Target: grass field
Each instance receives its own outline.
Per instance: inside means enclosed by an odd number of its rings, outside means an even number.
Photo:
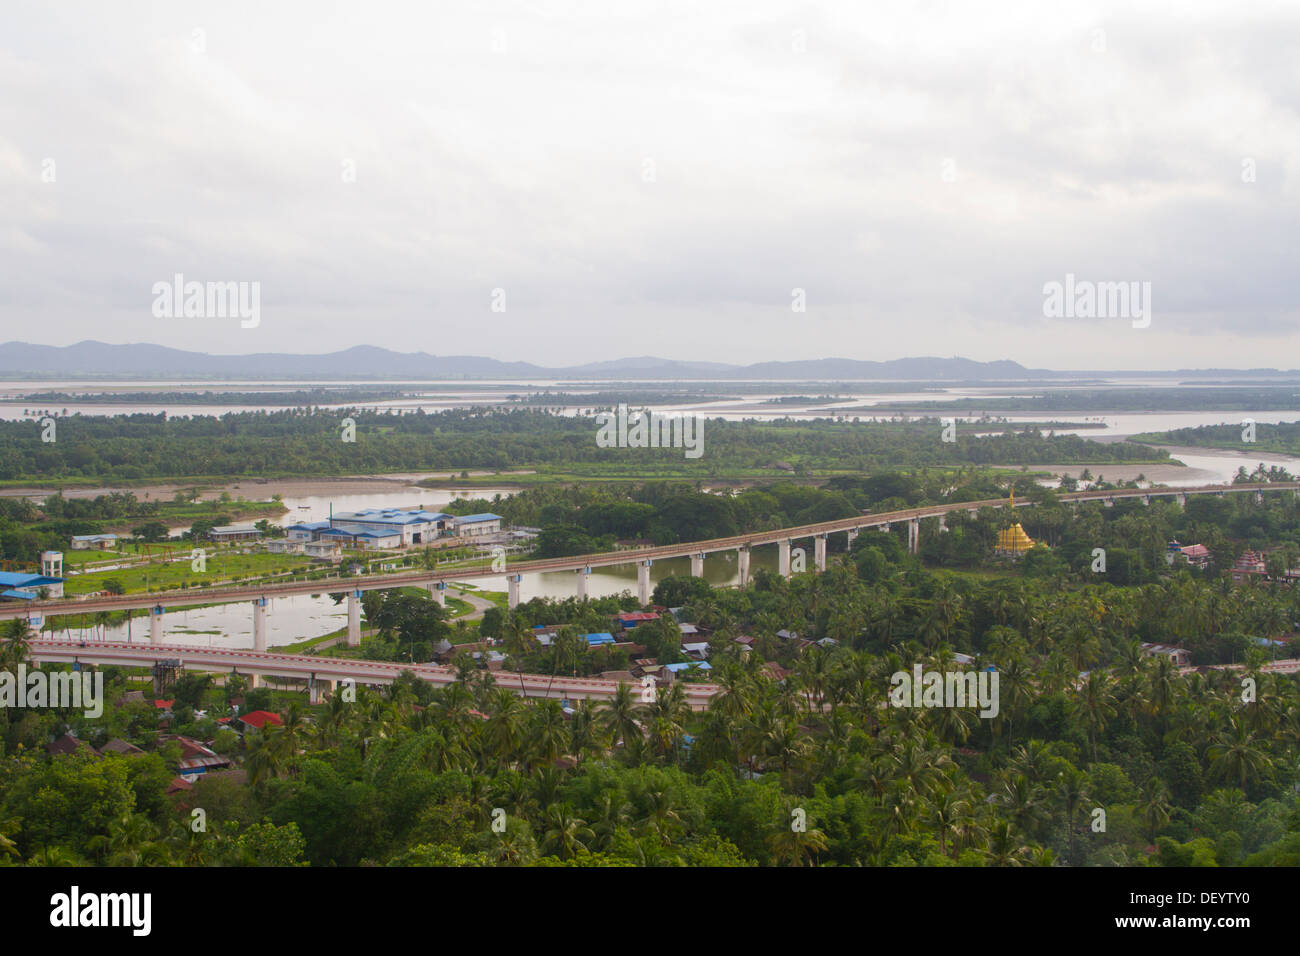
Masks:
[[[128,593],[151,590],[186,584],[193,587],[205,582],[209,585],[300,570],[313,566],[314,561],[301,555],[205,549],[205,570],[196,572],[190,560],[165,563],[160,562],[114,571],[89,573],[66,579],[65,594],[76,595],[105,590],[106,583],[113,581],[120,583]]]

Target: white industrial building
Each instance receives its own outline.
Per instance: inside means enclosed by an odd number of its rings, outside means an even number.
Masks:
[[[490,513],[460,517],[440,512],[429,512],[422,509],[367,509],[363,511],[333,515],[329,520],[296,524],[287,529],[288,541],[301,543],[327,541],[333,541],[344,547],[372,550],[422,546],[447,537],[474,537],[498,533],[502,530],[502,517]]]

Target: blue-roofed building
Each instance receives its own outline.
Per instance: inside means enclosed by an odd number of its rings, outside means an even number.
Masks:
[[[612,633],[602,632],[583,635],[590,646],[594,646],[606,644],[614,644],[615,640]]]
[[[63,596],[64,578],[21,572],[0,572],[0,597],[9,600],[17,600],[30,601],[39,599],[41,590],[48,589],[49,598],[58,598]]]
[[[503,520],[500,516],[489,513],[478,514],[455,517],[455,532],[462,537],[473,537],[500,533],[503,528]]]
[[[336,514],[330,520],[298,523],[287,528],[289,540],[305,542],[336,539],[346,545],[367,548],[397,548],[428,545],[441,537],[455,536],[476,537],[500,533],[503,529],[503,518],[493,514],[481,514],[458,517],[442,512],[431,512],[421,509],[390,509],[373,508],[360,511]]]
[[[712,668],[709,663],[700,661],[690,661],[663,665],[663,670],[675,675],[683,671],[710,671]]]

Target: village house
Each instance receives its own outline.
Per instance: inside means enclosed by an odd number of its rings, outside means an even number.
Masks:
[[[72,550],[112,550],[116,548],[117,540],[117,535],[109,533],[107,534],[75,535],[70,538],[70,546]]]
[[[1181,667],[1190,665],[1190,652],[1183,648],[1170,645],[1143,642],[1141,646],[1143,653],[1149,656],[1165,656],[1172,660],[1174,664]]]

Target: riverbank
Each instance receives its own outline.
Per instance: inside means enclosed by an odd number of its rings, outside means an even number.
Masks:
[[[463,473],[427,472],[348,476],[257,478],[203,477],[160,483],[155,480],[119,481],[108,485],[93,479],[79,479],[47,484],[7,484],[0,488],[0,496],[43,498],[61,491],[68,498],[90,498],[116,492],[128,492],[143,500],[173,498],[176,492],[198,488],[200,501],[216,500],[225,492],[267,500],[278,494],[281,498],[344,495],[381,494],[408,487],[418,491],[422,487],[476,487],[500,476],[490,471],[469,471]],[[504,474],[526,476],[533,472],[521,471]],[[435,483],[421,487],[420,481]]]

